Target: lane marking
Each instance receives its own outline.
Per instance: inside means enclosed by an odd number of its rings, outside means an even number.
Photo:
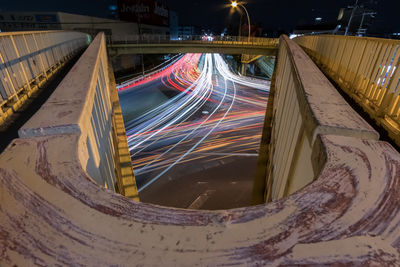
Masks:
[[[194,209],[196,210],[201,208],[204,204],[210,197],[210,196],[216,192],[216,190],[206,190],[206,191],[198,196],[187,208],[188,209]]]

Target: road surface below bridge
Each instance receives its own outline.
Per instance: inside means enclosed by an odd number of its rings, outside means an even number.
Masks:
[[[239,76],[231,72],[228,65],[219,54],[185,54],[168,65],[144,78],[126,82],[119,86],[119,93],[133,166],[141,201],[173,207],[199,209],[217,209],[241,207],[250,205],[258,153],[269,90],[269,81]]]

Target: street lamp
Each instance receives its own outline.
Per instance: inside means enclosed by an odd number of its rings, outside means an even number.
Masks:
[[[247,16],[248,22],[248,42],[250,42],[251,26],[250,22],[250,18],[247,10],[243,4],[236,2],[238,1],[234,1],[230,3],[232,4],[230,5],[234,8],[235,8],[239,6],[243,8]]]

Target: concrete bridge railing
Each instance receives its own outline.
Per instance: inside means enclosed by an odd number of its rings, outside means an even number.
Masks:
[[[305,36],[296,38],[296,42],[299,43],[329,77],[334,81],[370,115],[377,123],[385,128],[393,140],[400,146],[400,67],[400,53],[399,49],[400,45],[400,41],[384,39],[322,35],[320,36]]]
[[[104,45],[101,41],[105,39],[99,36],[79,60],[63,80],[48,100],[40,109],[19,131],[19,136],[23,138],[44,137],[70,135],[78,135],[81,143],[81,148],[78,153],[80,159],[83,167],[93,180],[99,184],[108,188],[113,189],[116,182],[112,137],[112,109],[109,83],[107,59]]]
[[[274,73],[273,90],[274,94],[271,98],[274,104],[268,103],[274,109],[267,112],[271,125],[271,131],[269,153],[269,168],[267,176],[267,200],[277,200],[298,190],[314,180],[318,175],[322,166],[314,165],[316,162],[312,157],[314,149],[318,135],[349,136],[364,140],[378,140],[379,136],[345,101],[305,53],[293,42],[282,36],[277,65]]]
[[[24,32],[0,33],[0,125],[9,116],[17,110],[40,86],[72,56],[84,48],[89,44],[90,40],[87,34],[76,32],[52,31],[39,31],[35,32]]]
[[[398,200],[400,192],[400,156],[387,143],[376,141],[377,135],[346,105],[337,107],[339,97],[328,82],[313,78],[321,76],[313,63],[296,44],[286,38],[282,38],[278,68],[275,77],[274,117],[283,119],[280,124],[273,124],[273,132],[280,133],[288,139],[273,134],[272,140],[286,140],[284,147],[291,149],[289,136],[305,132],[305,139],[312,144],[313,173],[306,172],[300,175],[316,177],[315,181],[292,195],[264,205],[229,210],[207,211],[176,209],[133,201],[95,183],[97,173],[89,168],[90,156],[88,144],[106,153],[110,142],[100,142],[95,146],[91,140],[108,140],[111,108],[106,99],[109,95],[105,91],[106,73],[93,74],[92,70],[105,70],[104,43],[101,36],[96,38],[71,72],[80,79],[67,79],[44,108],[47,112],[33,119],[22,131],[24,137],[14,140],[0,156],[0,262],[4,265],[44,265],[129,266],[133,265],[162,266],[242,265],[246,266],[325,265],[336,263],[347,265],[373,264],[382,266],[399,263],[400,236],[399,232],[400,218]],[[302,118],[304,127],[312,130],[293,131],[288,121],[301,120],[292,110],[296,107],[309,116]],[[343,122],[338,116],[346,116],[351,122]],[[281,161],[293,160],[283,155]],[[283,107],[277,102],[295,107]],[[274,151],[284,151],[275,147]]]

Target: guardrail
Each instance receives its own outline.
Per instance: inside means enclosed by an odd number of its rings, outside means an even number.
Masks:
[[[10,115],[18,109],[54,72],[58,70],[60,66],[76,53],[88,45],[90,40],[87,34],[76,32],[52,31],[37,31],[35,32],[22,32],[0,33],[0,124]]]
[[[295,39],[315,61],[329,77],[333,80],[369,114],[378,124],[383,126],[388,132],[390,137],[400,146],[400,103],[399,99],[400,87],[400,74],[399,63],[400,53],[399,49],[400,45],[400,41],[374,38],[364,38],[358,37],[321,35],[323,36],[303,36]]]
[[[63,82],[64,93],[55,95],[39,118],[66,123],[83,118],[70,126],[38,127],[33,132],[46,132],[55,134],[28,136],[14,140],[0,156],[0,231],[1,263],[5,265],[61,265],[124,266],[135,265],[160,266],[231,265],[260,266],[331,265],[335,263],[343,265],[373,265],[382,266],[395,265],[400,259],[400,211],[398,203],[400,176],[400,156],[388,143],[372,140],[377,135],[343,101],[334,89],[310,60],[299,47],[285,37],[282,41],[275,80],[276,84],[275,118],[284,118],[273,125],[273,131],[287,138],[274,134],[273,140],[291,142],[291,110],[298,108],[302,113],[305,136],[312,144],[312,164],[316,178],[314,182],[293,194],[269,204],[230,210],[207,211],[176,209],[132,201],[94,183],[86,167],[90,157],[87,144],[92,120],[93,108],[98,111],[105,104],[95,99],[94,85],[102,83],[94,73],[88,82],[87,69],[105,68],[93,51],[100,41],[96,38],[81,60],[72,71],[72,75],[80,77]],[[101,119],[105,131],[98,134],[108,134],[109,120]],[[312,180],[315,176],[307,172],[303,174],[306,180]],[[77,95],[74,101],[67,101],[68,91],[71,97]],[[66,101],[62,111],[55,107]],[[281,160],[291,160],[284,153]],[[73,130],[80,125],[82,131]],[[350,137],[358,132],[361,136]]]
[[[116,35],[108,36],[107,43],[111,45],[118,44],[181,44],[189,43],[222,44],[242,45],[261,46],[266,46],[277,47],[279,39],[275,38],[251,37],[249,42],[248,37],[228,36],[223,37],[219,36],[213,36],[189,35],[179,36],[175,39],[171,39],[169,35],[148,35],[145,34],[141,35],[122,35],[120,36]]]

